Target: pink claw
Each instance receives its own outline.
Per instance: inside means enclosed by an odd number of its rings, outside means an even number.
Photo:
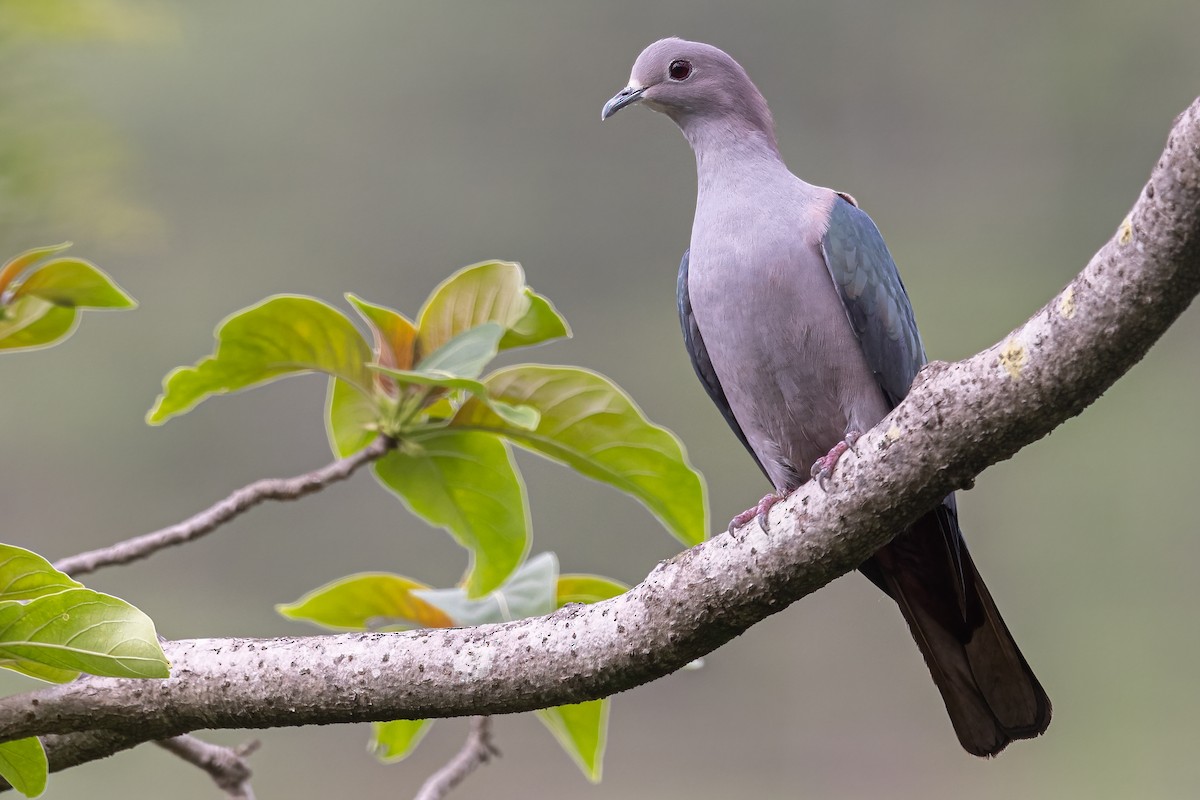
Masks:
[[[743,526],[752,519],[757,519],[759,525],[764,531],[769,533],[768,511],[783,498],[782,494],[772,493],[766,495],[754,506],[740,513],[731,520],[728,529],[730,533],[736,528]]]
[[[847,432],[844,440],[838,443],[824,456],[818,459],[814,464],[811,471],[811,477],[817,480],[818,485],[823,491],[827,490],[827,482],[841,456],[848,450],[852,450],[855,444],[861,435],[858,431],[852,430]]]

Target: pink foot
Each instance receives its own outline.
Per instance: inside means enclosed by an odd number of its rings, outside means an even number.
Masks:
[[[834,468],[840,458],[847,450],[851,450],[861,435],[858,431],[852,430],[846,433],[845,439],[837,444],[824,456],[818,459],[814,464],[811,471],[812,478],[816,479],[819,487],[824,491],[828,490],[826,484],[831,476]]]
[[[780,494],[772,493],[766,495],[754,506],[740,513],[731,520],[728,530],[731,534],[734,529],[746,524],[752,519],[757,519],[759,525],[764,531],[769,533],[768,517],[767,516],[770,509],[784,497]]]

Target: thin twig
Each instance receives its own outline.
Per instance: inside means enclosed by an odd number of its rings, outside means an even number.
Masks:
[[[470,719],[470,731],[462,748],[451,760],[432,775],[424,784],[416,796],[415,800],[440,800],[477,768],[500,754],[491,741],[491,716],[475,716]]]
[[[351,456],[331,463],[317,470],[290,478],[263,479],[236,490],[224,499],[190,518],[174,525],[102,548],[63,558],[53,564],[56,569],[73,576],[86,574],[106,566],[125,564],[145,558],[164,548],[185,543],[208,533],[265,500],[294,500],[349,477],[360,467],[381,457],[395,446],[395,440],[381,436],[366,448]]]
[[[254,739],[233,749],[203,741],[189,734],[185,734],[154,742],[159,746],[206,772],[226,795],[234,800],[256,800],[249,782],[252,772],[245,758],[259,748],[260,742]]]

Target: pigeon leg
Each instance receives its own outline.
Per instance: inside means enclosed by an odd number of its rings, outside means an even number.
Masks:
[[[778,493],[771,493],[766,495],[755,505],[740,513],[731,520],[727,531],[731,533],[734,529],[746,524],[752,519],[756,519],[762,529],[769,534],[768,512],[778,502],[783,499],[783,495]]]
[[[823,492],[827,490],[827,481],[831,477],[833,470],[841,456],[848,450],[853,450],[854,446],[861,435],[859,431],[851,430],[846,433],[844,440],[835,445],[826,455],[818,459],[814,464],[811,471],[812,478],[816,479],[819,486]]]

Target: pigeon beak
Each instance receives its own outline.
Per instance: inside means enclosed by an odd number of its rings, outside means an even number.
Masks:
[[[630,105],[638,101],[645,90],[645,87],[635,87],[631,85],[624,88],[609,100],[604,106],[602,112],[602,120],[607,119],[623,107]]]

